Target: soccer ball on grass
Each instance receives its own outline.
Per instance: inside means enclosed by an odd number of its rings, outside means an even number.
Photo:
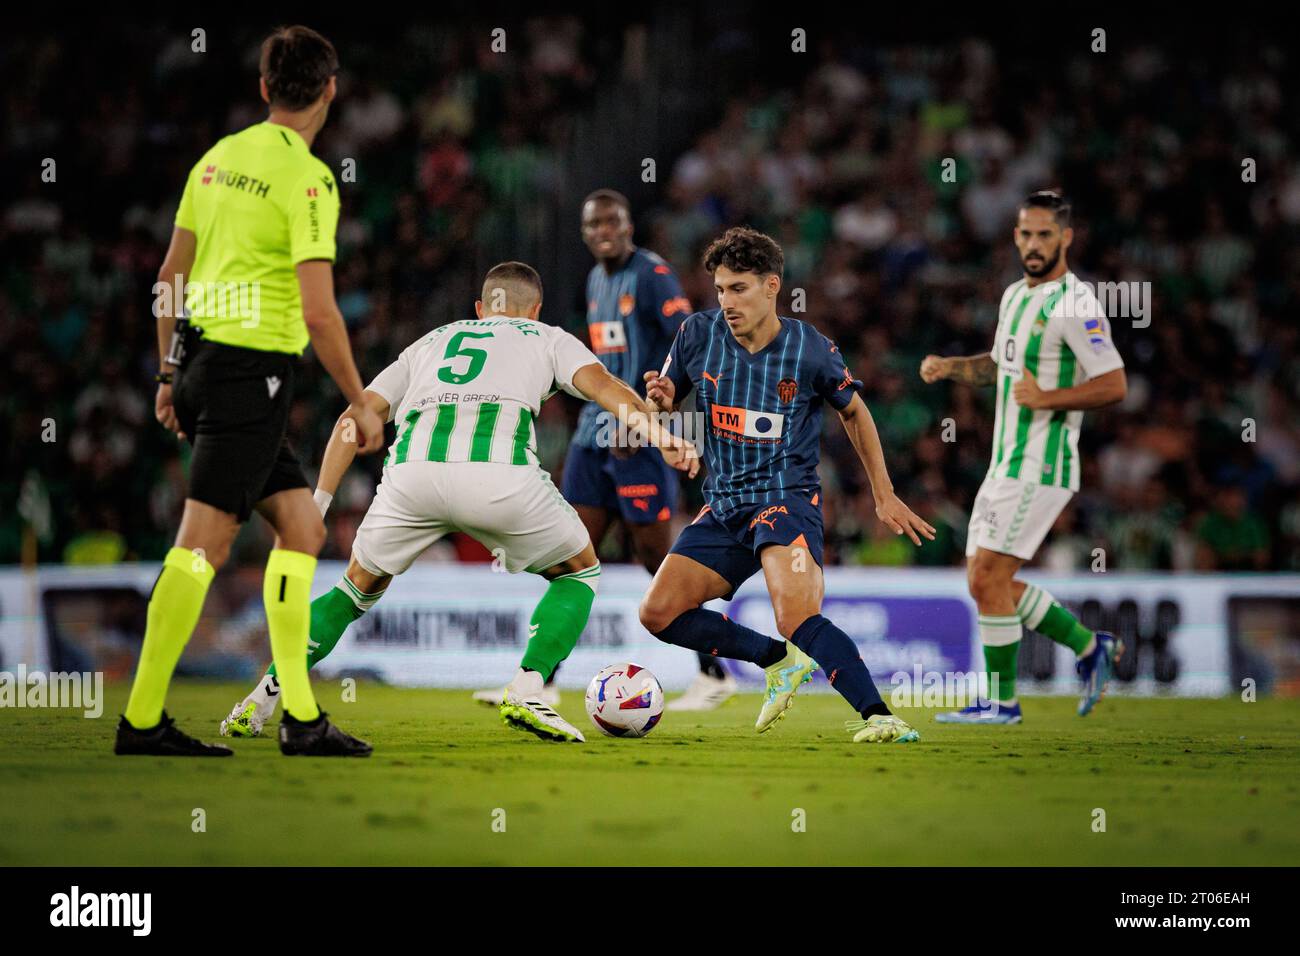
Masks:
[[[607,735],[618,737],[642,737],[649,733],[660,720],[664,707],[664,692],[658,680],[647,668],[631,663],[609,665],[597,673],[587,688],[585,700],[587,713],[595,726]]]

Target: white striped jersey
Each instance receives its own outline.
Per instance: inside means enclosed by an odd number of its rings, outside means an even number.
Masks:
[[[996,406],[992,455],[988,474],[1078,490],[1079,484],[1078,440],[1084,412],[1021,408],[1012,394],[1012,386],[1028,369],[1043,390],[1066,388],[1123,367],[1123,360],[1112,343],[1109,322],[1090,286],[1068,271],[1062,278],[1030,287],[1024,279],[1008,287],[1002,298],[992,356],[997,365]]]
[[[573,387],[573,376],[580,368],[600,362],[576,337],[556,327],[522,318],[490,316],[480,320],[463,320],[439,327],[410,346],[367,387],[389,401],[389,420],[398,422],[397,437],[385,460],[385,468],[411,460],[447,462],[487,462],[536,466],[538,462],[533,421],[542,403],[560,388],[577,398],[587,398]]]

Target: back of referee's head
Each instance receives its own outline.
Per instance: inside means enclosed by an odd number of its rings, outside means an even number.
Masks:
[[[340,67],[335,47],[322,35],[306,26],[292,25],[277,27],[262,43],[259,67],[266,98],[271,107],[292,111],[304,110],[317,102],[331,85],[331,81]]]
[[[523,262],[509,261],[498,264],[490,269],[485,277],[480,299],[476,304],[476,311],[480,318],[490,315],[498,315],[536,320],[540,312],[543,296],[542,280],[535,269]]]

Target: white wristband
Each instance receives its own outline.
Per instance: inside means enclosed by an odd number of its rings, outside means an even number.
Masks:
[[[321,516],[324,517],[333,499],[333,495],[320,489],[316,489],[312,497],[320,509]]]

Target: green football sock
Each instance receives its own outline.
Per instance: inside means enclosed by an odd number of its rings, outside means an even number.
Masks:
[[[174,669],[199,619],[207,591],[216,570],[200,555],[185,548],[172,547],[166,555],[148,604],[146,630],[139,662],[124,717],[134,727],[143,731],[157,726],[160,721],[167,689]]]
[[[345,575],[334,588],[312,601],[310,608],[310,625],[308,647],[308,669],[312,668],[331,653],[350,624],[361,617],[383,594],[382,590],[372,594],[362,593]],[[266,673],[272,676],[277,676],[274,662]]]
[[[1015,702],[1018,652],[1022,634],[1021,622],[1017,616],[980,615],[978,621],[979,631],[983,647],[988,675],[990,697],[1001,703]]]
[[[530,620],[530,636],[521,664],[522,668],[539,672],[545,681],[554,670],[572,651],[588,620],[600,574],[600,564],[592,567],[554,579],[538,604]]]
[[[1086,628],[1067,610],[1045,590],[1028,583],[1017,606],[1017,616],[1025,626],[1040,633],[1054,641],[1069,647],[1078,656],[1082,656],[1090,651],[1094,645],[1094,632]]]
[[[264,581],[263,596],[271,645],[286,712],[299,721],[313,722],[320,714],[311,688],[307,666],[307,650],[310,616],[310,589],[317,561],[313,555],[275,547],[269,554]]]

